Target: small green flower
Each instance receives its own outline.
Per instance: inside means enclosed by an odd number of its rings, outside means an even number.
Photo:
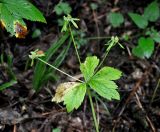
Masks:
[[[76,18],[72,18],[72,16],[68,14],[69,15],[62,17],[64,18],[64,22],[63,26],[61,30],[61,32],[66,32],[67,30],[67,28],[70,22],[72,23],[75,28],[78,28],[78,26],[75,21],[79,21],[81,19]]]
[[[41,57],[45,56],[44,52],[42,50],[36,49],[35,51],[31,51],[29,57],[32,61],[31,62],[31,66],[33,66],[34,62],[35,59]]]

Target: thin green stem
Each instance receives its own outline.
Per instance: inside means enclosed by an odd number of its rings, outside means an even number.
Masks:
[[[95,72],[96,73],[100,67],[101,67],[109,53],[110,50],[106,51],[106,52],[102,60],[96,69]]]
[[[70,24],[69,25],[69,29],[71,36],[75,49],[78,60],[81,65],[80,55],[79,57],[79,55],[76,45],[74,37],[72,31]]]
[[[37,58],[38,60],[42,62],[56,70],[69,77],[77,81],[84,83],[84,81],[78,79],[68,74],[61,70],[50,64],[40,58]]]
[[[87,89],[87,91],[89,98],[92,112],[93,117],[96,130],[96,132],[99,132],[98,122],[97,121],[95,112],[93,104],[92,97],[90,91],[90,89]]]

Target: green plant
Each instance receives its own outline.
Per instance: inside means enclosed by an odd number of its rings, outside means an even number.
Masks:
[[[146,30],[146,35],[151,37],[155,42],[160,43],[160,33],[155,29],[153,28],[155,27],[151,27],[147,32]]]
[[[132,49],[132,53],[136,56],[140,58],[143,58],[143,60],[146,56],[146,58],[150,58],[150,57],[152,54],[154,50],[154,43],[153,39],[149,38],[151,37],[148,38],[140,37],[138,41],[138,45]]]
[[[19,1],[13,0],[0,0],[0,19],[2,24],[6,29],[9,32],[13,35],[14,35],[19,38],[24,38],[27,33],[28,33],[26,25],[23,19],[25,19],[33,21],[37,21],[41,22],[46,23],[46,21],[41,12],[32,4],[27,0],[17,0]]]
[[[71,13],[72,9],[68,3],[64,2],[61,2],[57,4],[54,8],[55,11],[57,15],[60,15],[65,14],[66,15]]]
[[[140,28],[145,29],[148,25],[148,21],[154,22],[158,19],[160,15],[159,12],[160,12],[158,4],[156,1],[154,1],[151,3],[145,8],[144,12],[145,13],[141,15],[136,13],[128,13],[128,14],[136,25]]]
[[[136,56],[143,59],[145,58],[149,58],[152,54],[154,51],[154,41],[159,43],[160,41],[159,36],[160,38],[160,34],[153,28],[155,27],[149,28],[147,28],[149,29],[145,31],[145,30],[147,27],[149,22],[155,22],[159,18],[160,14],[159,6],[157,2],[158,1],[154,1],[148,5],[144,10],[144,13],[142,15],[135,13],[130,13],[128,14],[133,21],[140,29],[144,29],[145,34],[147,37],[148,38],[140,37],[138,41],[138,45],[132,49],[132,53]]]
[[[52,129],[52,132],[61,132],[61,129],[59,128],[54,128],[56,129]]]
[[[86,45],[88,41],[87,41],[86,37],[86,33],[82,30],[73,30],[73,35],[75,39],[75,41],[77,45],[78,50],[81,46],[82,46]]]
[[[145,17],[140,15],[136,13],[129,13],[129,15],[133,21],[139,28],[143,29],[147,27],[148,26],[148,22],[146,18]]]
[[[154,22],[158,19],[160,15],[159,4],[158,5],[157,1],[154,1],[151,3],[145,8],[143,16],[149,21]]]
[[[78,25],[74,22],[80,19],[74,18],[73,18],[69,15],[66,17],[64,17],[65,22],[63,28],[62,26],[62,31],[69,31],[71,36],[72,42],[73,42],[80,65],[80,71],[82,72],[84,79],[84,81],[83,81],[72,76],[68,74],[54,66],[50,64],[43,59],[39,58],[45,55],[43,53],[39,54],[37,50],[33,52],[29,56],[32,60],[36,59],[45,64],[58,71],[75,80],[75,82],[66,82],[59,85],[56,91],[55,97],[52,100],[57,102],[58,103],[63,101],[66,106],[68,112],[70,112],[74,110],[74,109],[78,109],[82,103],[86,94],[88,95],[90,102],[94,121],[96,129],[97,132],[99,132],[99,129],[94,109],[91,90],[95,91],[99,95],[109,100],[115,99],[119,100],[120,96],[117,90],[118,87],[114,81],[120,78],[121,74],[121,71],[111,67],[104,67],[99,70],[99,69],[102,65],[105,59],[112,47],[118,44],[121,46],[118,41],[118,37],[114,37],[109,41],[108,46],[106,50],[106,54],[101,62],[102,63],[99,63],[99,59],[95,56],[93,56],[87,57],[84,63],[81,62],[80,58],[75,41],[70,23],[72,23],[77,29]]]
[[[107,18],[109,22],[114,28],[118,27],[124,22],[124,18],[122,14],[120,13],[113,12],[109,13],[109,14]]]

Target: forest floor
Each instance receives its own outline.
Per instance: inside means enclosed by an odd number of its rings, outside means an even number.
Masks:
[[[100,58],[103,57],[105,50],[105,44],[109,39],[100,39],[100,37],[106,37],[117,36],[120,38],[120,42],[126,49],[122,49],[118,46],[112,49],[104,63],[104,65],[115,67],[123,72],[121,79],[117,81],[121,98],[118,102],[117,100],[108,101],[103,98],[99,101],[94,100],[94,104],[99,122],[100,132],[107,132],[111,131],[122,132],[150,132],[148,131],[160,132],[160,90],[157,90],[154,100],[152,100],[153,94],[160,78],[160,45],[155,46],[154,54],[148,59],[140,59],[135,57],[131,54],[131,50],[137,43],[138,36],[141,31],[136,26],[130,19],[127,14],[129,11],[138,12],[142,12],[144,8],[152,1],[150,0],[137,1],[133,0],[79,0],[79,2],[72,0],[67,2],[72,6],[72,16],[75,17],[80,18],[79,27],[85,33],[85,37],[81,39],[86,39],[87,43],[78,49],[82,60],[84,60],[87,55],[96,55]],[[52,94],[54,97],[56,86],[60,83],[70,80],[67,77],[56,72],[59,79],[56,81],[50,81],[37,93],[33,92],[32,80],[34,72],[34,66],[26,68],[29,53],[37,48],[45,51],[56,41],[60,34],[61,27],[59,27],[57,23],[58,17],[53,10],[55,5],[58,3],[58,0],[49,0],[45,1],[41,0],[38,1],[34,0],[34,5],[42,11],[48,23],[46,24],[31,22],[26,21],[30,32],[25,39],[16,39],[4,31],[1,32],[0,54],[4,53],[4,63],[0,63],[0,85],[10,80],[10,76],[6,70],[9,66],[7,62],[7,55],[11,55],[13,59],[12,70],[18,81],[18,83],[0,92],[0,131],[9,132],[50,132],[55,128],[60,128],[62,132],[94,132],[95,130],[89,101],[87,97],[79,109],[71,113],[67,113],[64,105],[51,102]],[[73,46],[71,46],[64,62],[61,64],[60,69],[72,75],[76,76],[80,76],[79,66]],[[124,16],[126,22],[118,28],[112,28],[110,24],[106,21],[106,16],[111,11],[120,11]],[[32,38],[32,32],[37,29],[41,29],[41,35],[36,38]],[[132,37],[127,41],[123,41],[122,36],[127,33]],[[98,6],[97,10],[92,10],[90,6],[94,1]],[[150,23],[156,27],[160,27],[160,20],[155,23]],[[99,37],[99,39],[91,39],[91,37]]]

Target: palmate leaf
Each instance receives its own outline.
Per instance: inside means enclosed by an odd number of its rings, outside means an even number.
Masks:
[[[55,97],[51,100],[56,102],[58,102],[56,103],[63,101],[66,106],[68,112],[70,112],[75,109],[78,109],[83,101],[86,93],[87,86],[89,86],[96,92],[101,96],[109,100],[115,99],[119,100],[120,98],[120,96],[117,90],[118,87],[114,81],[115,80],[119,79],[121,75],[121,71],[111,67],[105,67],[101,69],[95,74],[95,68],[97,67],[99,63],[99,59],[95,56],[90,56],[92,57],[87,57],[84,63],[81,63],[80,68],[81,71],[85,79],[85,83],[69,82],[63,83],[59,85],[56,91]]]
[[[115,99],[119,100],[120,98],[119,94],[117,90],[118,87],[113,80],[115,80],[119,79],[121,75],[121,71],[118,70],[114,68],[110,67],[105,67],[103,68],[94,75],[88,83],[89,83],[90,87],[94,90],[101,96],[109,100],[114,99]]]
[[[13,35],[17,34],[16,33],[15,21],[16,22],[18,22],[21,26],[25,27],[25,22],[22,20],[25,19],[33,21],[37,21],[46,23],[46,21],[42,14],[36,7],[26,0],[0,0],[0,19],[4,26],[7,30],[9,32]]]
[[[95,91],[101,96],[109,100],[114,99],[120,100],[119,99],[120,97],[118,91],[117,92],[117,87],[118,87],[113,80],[115,80],[119,79],[121,75],[121,71],[118,70],[114,68],[110,67],[105,67],[101,69],[95,74],[94,71],[98,64],[99,63],[99,59],[95,56],[91,57],[87,57],[86,61],[83,63],[82,63],[80,67],[81,71],[82,72],[85,79],[85,80],[89,81],[86,83]]]

